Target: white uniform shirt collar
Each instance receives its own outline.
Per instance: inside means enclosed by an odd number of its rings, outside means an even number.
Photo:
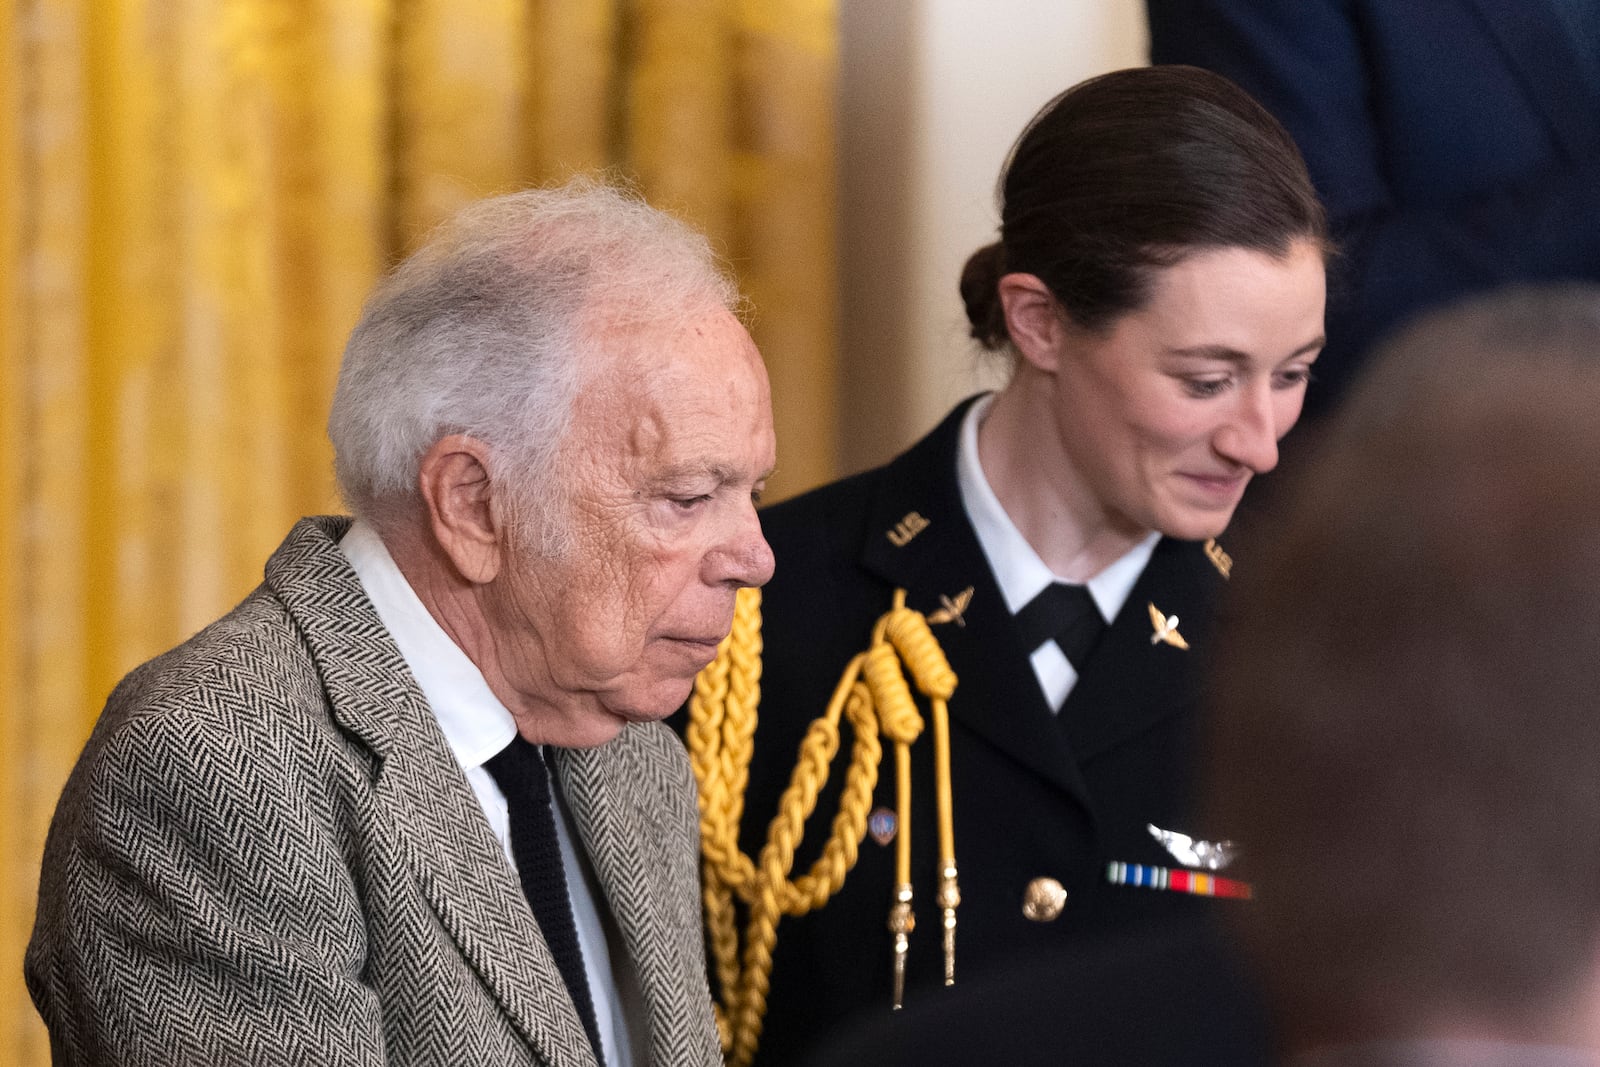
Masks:
[[[978,427],[994,398],[992,393],[979,399],[969,410],[962,424],[957,461],[958,483],[964,507],[1010,612],[1015,613],[1052,583],[1066,580],[1054,574],[1030,545],[1000,503],[982,469],[978,449]],[[1087,586],[1103,618],[1109,622],[1115,619],[1144,569],[1161,535],[1154,531],[1126,553],[1087,581]]]

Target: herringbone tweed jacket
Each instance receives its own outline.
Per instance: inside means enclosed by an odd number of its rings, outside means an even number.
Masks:
[[[59,1064],[222,1065],[314,1064],[589,1065],[595,1062],[578,1015],[517,882],[421,693],[336,543],[348,520],[319,518],[300,521],[266,565],[265,582],[236,609],[179,647],[134,671],[116,688],[66,786],[50,831],[26,976]],[[651,1064],[720,1064],[707,986],[699,915],[694,787],[681,746],[663,726],[628,726],[617,740],[593,750],[562,750],[554,762],[578,830],[624,938],[648,1016]]]

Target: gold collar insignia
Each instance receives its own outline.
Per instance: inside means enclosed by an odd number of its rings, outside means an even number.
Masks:
[[[1159,643],[1164,643],[1181,650],[1188,650],[1189,646],[1187,642],[1178,630],[1179,620],[1176,615],[1167,616],[1152,603],[1148,603],[1148,610],[1154,630],[1150,642],[1153,646]]]
[[[910,511],[892,528],[885,534],[895,547],[903,547],[930,525],[930,521],[915,511]]]
[[[1220,574],[1226,579],[1230,578],[1233,561],[1231,557],[1213,537],[1204,543],[1203,550],[1210,561]]]
[[[965,627],[964,613],[970,603],[974,593],[974,587],[969,586],[952,598],[946,595],[940,595],[941,608],[928,615],[927,619],[930,624],[940,624],[954,621],[959,627]]]

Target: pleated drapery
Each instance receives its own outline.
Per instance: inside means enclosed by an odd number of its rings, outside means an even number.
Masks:
[[[212,620],[259,581],[262,562],[298,515],[338,508],[323,425],[343,340],[376,276],[448,212],[476,197],[602,169],[634,181],[653,202],[709,231],[755,306],[754,331],[772,375],[780,448],[779,496],[834,474],[834,0],[8,0],[0,11],[0,775],[0,1063],[46,1064],[49,1052],[20,977],[48,813],[110,687],[123,672]]]

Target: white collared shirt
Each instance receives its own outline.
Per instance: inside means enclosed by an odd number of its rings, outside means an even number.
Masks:
[[[983,472],[978,449],[978,427],[994,398],[992,394],[975,401],[962,422],[957,461],[958,484],[963,504],[1010,613],[1014,614],[1051,584],[1067,581],[1052,572],[1016,526],[999,501]],[[1161,533],[1155,531],[1086,582],[1088,591],[1106,622],[1114,621],[1150,559]],[[1054,640],[1047,640],[1031,653],[1031,663],[1047,702],[1058,711],[1078,679],[1078,674]]]
[[[340,547],[426,698],[511,867],[517,871],[510,840],[507,800],[484,764],[510,743],[517,733],[512,714],[491,691],[481,672],[436,622],[411,587],[374,529],[358,519],[340,541]],[[629,1067],[635,1063],[633,1049],[644,1024],[643,1003],[617,929],[586,857],[580,854],[556,775],[551,776],[556,828],[577,933],[607,1067]],[[648,1040],[639,1040],[636,1046],[647,1049]]]

